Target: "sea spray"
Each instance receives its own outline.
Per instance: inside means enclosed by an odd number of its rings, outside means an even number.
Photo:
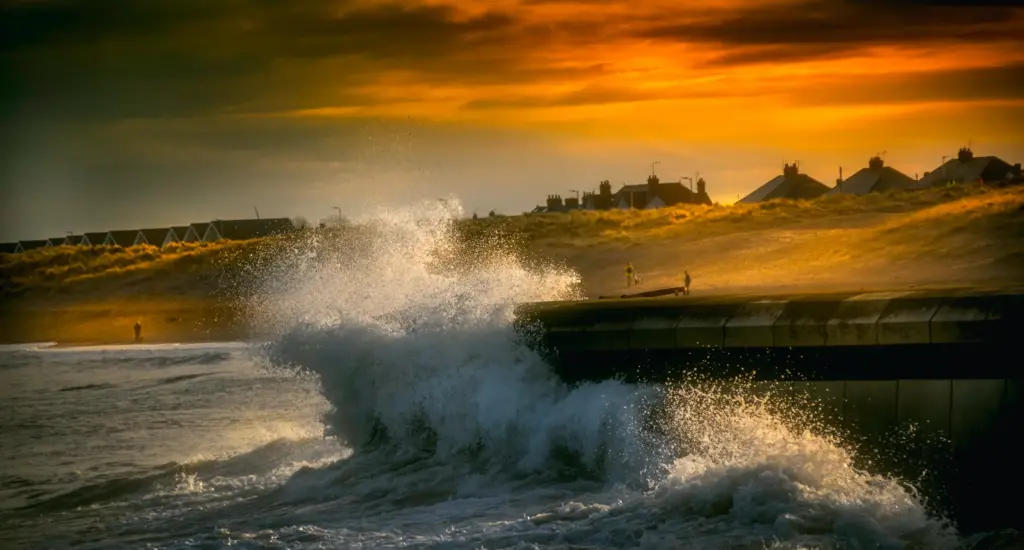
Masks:
[[[512,327],[514,305],[524,302],[575,298],[578,278],[571,270],[529,267],[515,256],[478,247],[468,257],[454,230],[459,205],[448,202],[376,214],[343,231],[314,234],[257,281],[250,311],[277,335],[265,351],[273,364],[290,365],[315,373],[332,410],[325,418],[326,431],[357,450],[353,456],[325,470],[300,472],[288,485],[288,498],[338,499],[364,510],[395,514],[404,506],[425,506],[460,498],[484,499],[521,493],[520,499],[551,492],[551,487],[594,482],[605,485],[600,497],[589,491],[519,520],[533,527],[508,523],[510,531],[489,541],[498,546],[524,543],[673,547],[758,547],[777,539],[779,547],[940,548],[954,544],[954,532],[943,521],[931,519],[915,495],[895,481],[857,471],[837,439],[822,435],[794,408],[788,420],[739,382],[729,388],[687,381],[667,387],[633,386],[611,381],[567,387]],[[461,530],[453,528],[446,540],[457,541]]]

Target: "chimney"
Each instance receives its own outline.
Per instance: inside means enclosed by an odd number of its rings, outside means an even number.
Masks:
[[[564,207],[567,209],[578,209],[579,205],[579,199],[575,197],[567,197],[564,201]]]
[[[960,149],[958,153],[958,157],[957,157],[960,162],[970,162],[973,158],[973,154],[970,149],[965,147]]]
[[[652,200],[653,198],[657,196],[658,187],[660,180],[656,175],[652,175],[647,178],[647,185],[648,189],[647,198],[648,201]]]
[[[609,180],[605,180],[600,183],[599,189],[600,195],[607,197],[611,197],[611,185]]]
[[[702,178],[697,179],[697,195],[706,195],[706,181]]]
[[[785,176],[794,176],[798,174],[798,168],[796,164],[785,164],[783,174]]]
[[[555,195],[549,195],[547,198],[547,208],[550,210],[558,210],[562,209],[563,205],[562,198],[557,194]]]
[[[876,171],[881,170],[884,165],[884,162],[880,156],[874,156],[869,161],[869,169]]]

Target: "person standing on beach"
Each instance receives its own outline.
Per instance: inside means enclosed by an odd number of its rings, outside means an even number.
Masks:
[[[634,269],[630,261],[625,268],[626,286],[631,287],[634,281]]]
[[[134,328],[135,342],[140,342],[142,338],[141,335],[142,328],[141,321],[137,321],[133,328]]]

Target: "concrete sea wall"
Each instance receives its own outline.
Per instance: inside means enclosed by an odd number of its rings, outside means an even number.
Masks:
[[[694,374],[723,378],[741,375],[755,378],[778,394],[798,394],[821,405],[825,413],[859,442],[875,448],[874,467],[915,480],[924,472],[941,472],[941,495],[932,494],[934,501],[944,502],[966,529],[1024,526],[1024,517],[1000,504],[1008,495],[1024,493],[1024,476],[1017,465],[1017,441],[1024,430],[1024,374],[1020,343],[1024,343],[1024,288],[983,291],[840,293],[826,295],[638,298],[528,304],[516,313],[521,329],[540,332],[536,344],[568,383],[615,378],[633,382],[670,382]]]

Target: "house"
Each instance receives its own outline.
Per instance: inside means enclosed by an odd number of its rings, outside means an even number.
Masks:
[[[183,241],[183,237],[188,233],[190,226],[172,226],[167,233],[165,240],[161,246],[162,248],[174,243],[180,243]]]
[[[643,209],[659,208],[681,204],[702,204],[711,205],[712,201],[706,192],[706,183],[702,178],[698,179],[696,192],[684,186],[679,182],[661,183],[656,175],[650,175],[646,185],[624,185],[616,194],[617,199],[614,203],[615,208],[628,209],[632,208]]]
[[[217,220],[210,222],[202,238],[203,242],[211,242],[223,239],[230,240],[244,240],[265,237],[295,231],[295,226],[289,218],[272,218],[270,219]]]
[[[933,171],[925,173],[918,183],[918,188],[926,188],[945,185],[951,183],[961,184],[981,181],[986,184],[995,184],[1009,182],[1021,176],[1021,163],[1011,165],[995,156],[975,157],[969,148],[961,148],[956,158],[947,161]]]
[[[23,251],[25,251],[43,248],[48,248],[52,246],[48,240],[28,240],[18,242],[21,246]]]
[[[840,194],[861,195],[896,190],[917,189],[920,182],[884,164],[883,160],[878,156],[870,158],[868,167],[860,170],[845,180],[837,180],[837,185],[828,191],[824,196],[835,196]]]
[[[108,232],[103,244],[107,246],[118,246],[127,248],[133,246],[138,236],[138,230],[116,230]]]
[[[11,242],[9,243],[0,243],[0,253],[12,254],[22,252],[23,248],[20,242]]]
[[[83,235],[83,246],[102,246],[107,236],[107,232],[90,232]],[[88,241],[87,245],[84,241]]]
[[[200,222],[198,223],[191,223],[184,232],[183,234],[178,234],[182,243],[200,242],[203,240],[203,236],[206,232],[210,224],[207,222]]]
[[[582,199],[582,208],[588,210],[607,210],[612,208],[614,196],[611,190],[611,184],[607,179],[600,183],[598,193],[588,192],[584,192]]]
[[[737,202],[739,204],[751,204],[776,199],[812,199],[823,195],[829,191],[829,187],[817,180],[805,174],[799,173],[798,166],[794,164],[784,164],[783,173],[764,184]]]
[[[65,244],[73,246],[91,246],[90,240],[83,235],[68,235],[65,240]]]
[[[149,228],[149,229],[140,229],[132,245],[148,245],[162,248],[167,239],[171,228]]]

